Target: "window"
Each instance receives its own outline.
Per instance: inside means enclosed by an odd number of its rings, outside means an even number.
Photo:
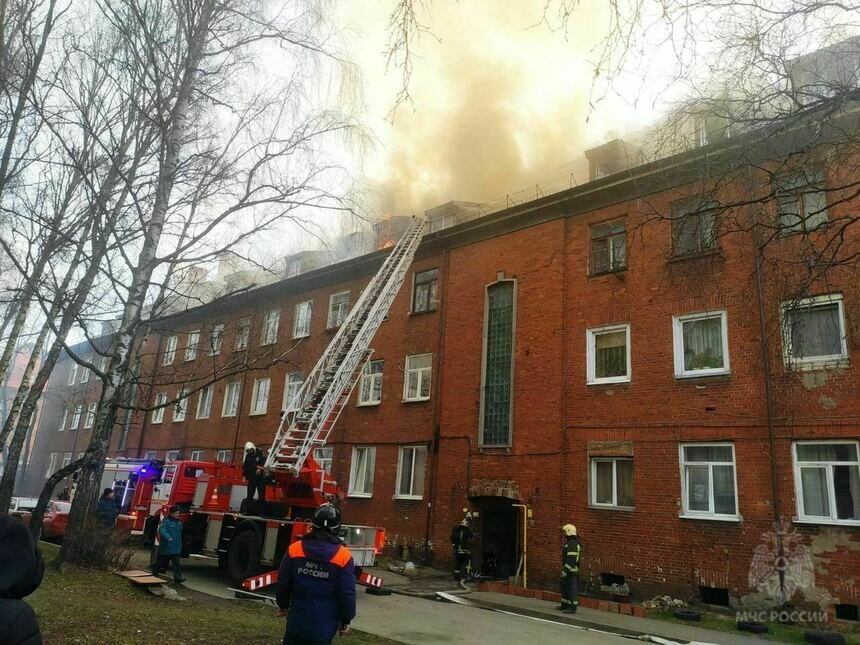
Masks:
[[[437,307],[437,281],[438,269],[432,269],[421,272],[414,273],[413,297],[413,304],[412,309],[413,313],[418,313],[431,311],[435,311]]]
[[[824,442],[799,442],[794,444],[796,494],[798,506],[799,520],[855,523],[860,524],[860,459],[858,459],[858,443],[854,441],[826,441]]]
[[[225,325],[223,324],[216,324],[210,333],[210,338],[208,354],[211,356],[218,355],[220,352],[223,340],[223,336]]]
[[[358,405],[363,406],[378,405],[381,401],[381,393],[383,374],[384,360],[367,361],[363,372],[360,385]]]
[[[107,356],[103,356],[100,360],[100,368],[99,368],[102,373],[106,373],[108,369],[109,363],[109,357]]]
[[[187,344],[184,356],[184,361],[192,361],[196,359],[197,352],[199,341],[200,333],[199,329],[194,331],[189,332],[187,336]]]
[[[489,286],[486,291],[483,373],[483,383],[480,406],[481,444],[491,446],[508,446],[511,441],[512,393],[514,335],[515,291],[514,281],[502,281]]]
[[[349,291],[332,294],[330,298],[327,327],[330,329],[339,327],[343,323],[347,316],[349,309]]]
[[[67,422],[68,416],[68,408],[63,407],[63,414],[62,418],[61,423],[59,426],[58,431],[63,431],[65,428]]]
[[[165,461],[174,461],[180,459],[180,454],[181,454],[179,450],[171,450],[166,452]]]
[[[250,327],[251,323],[250,318],[245,317],[237,322],[237,333],[234,347],[235,351],[240,351],[246,349],[248,344],[250,333]]]
[[[706,198],[696,198],[673,205],[672,212],[672,231],[673,253],[676,257],[705,252],[716,248],[717,224],[717,213],[719,205],[716,201]]]
[[[238,412],[239,396],[239,387],[240,385],[238,381],[226,383],[224,398],[222,408],[222,417],[232,417],[236,416]]]
[[[587,382],[591,384],[629,382],[631,378],[630,359],[630,329],[629,324],[624,324],[591,329],[587,333]]]
[[[167,397],[165,393],[158,393],[155,397],[154,404],[155,408],[151,414],[151,424],[159,424],[163,422],[165,410],[165,405],[167,401]]]
[[[232,463],[232,450],[225,449],[217,450],[216,456],[216,460],[225,463]]]
[[[91,429],[94,425],[97,406],[97,402],[93,402],[88,404],[87,408],[87,412],[84,423],[84,429]]]
[[[629,458],[592,458],[591,463],[591,503],[595,506],[604,506],[633,508],[633,460]]]
[[[406,364],[404,386],[404,401],[421,401],[428,400],[430,396],[432,354],[423,354],[421,355],[406,356]]]
[[[84,367],[81,370],[81,375],[80,384],[84,384],[88,382],[90,377],[90,371],[88,368]]]
[[[782,312],[784,357],[787,365],[814,367],[837,363],[848,358],[847,338],[845,328],[842,296],[837,294],[812,297],[782,304]]]
[[[190,461],[203,461],[204,451],[202,450],[192,450],[190,456]]]
[[[409,446],[400,448],[399,455],[397,479],[397,498],[421,499],[423,495],[426,454],[426,446]]]
[[[296,304],[294,313],[293,338],[300,338],[309,336],[311,331],[312,301],[306,301]]]
[[[211,411],[213,396],[213,385],[209,385],[200,390],[196,415],[196,419],[208,419],[210,415]]]
[[[590,226],[591,242],[591,274],[594,275],[626,269],[626,222],[622,219]]]
[[[56,465],[58,458],[58,453],[51,453],[50,455],[48,464],[45,476],[47,478],[49,477],[57,470]]]
[[[77,430],[79,427],[82,415],[83,409],[83,405],[75,406],[71,425],[69,430]]]
[[[166,344],[163,356],[163,366],[172,365],[174,361],[178,342],[178,337],[174,335],[167,338]]]
[[[250,413],[252,415],[258,415],[265,414],[267,409],[269,391],[271,380],[269,377],[255,379],[253,389]]]
[[[323,470],[329,475],[331,475],[333,458],[333,447],[322,447],[314,449],[314,459]]]
[[[263,326],[260,345],[266,345],[273,344],[277,341],[277,337],[279,324],[280,314],[280,310],[269,310],[264,317]]]
[[[814,230],[828,222],[826,193],[824,191],[824,176],[821,169],[807,173],[803,172],[775,179],[775,190],[780,229],[785,233],[802,232],[808,232]]]
[[[681,446],[681,460],[683,495],[683,515],[696,517],[700,516],[721,518],[737,518],[737,505],[735,479],[734,446],[730,444],[689,444]]]
[[[173,422],[181,422],[185,420],[187,411],[187,391],[185,388],[181,388],[177,393],[177,399],[174,406],[173,417]]]
[[[67,453],[63,453],[63,458],[62,467],[65,468],[65,467],[70,465],[72,460],[72,453],[70,452],[65,452]]]
[[[300,409],[298,401],[295,401],[296,406],[291,406],[304,381],[303,373],[299,372],[287,373],[286,379],[285,388],[282,404],[282,410],[294,412]]]
[[[144,458],[148,460],[156,460],[157,458],[158,452],[156,451],[147,451]]]
[[[728,340],[727,333],[727,316],[725,311],[716,311],[673,317],[674,357],[676,378],[728,374],[729,370]]]
[[[70,361],[70,370],[67,383],[69,385],[74,385],[76,381],[79,367],[77,363],[73,361]]]
[[[375,447],[353,447],[348,494],[354,497],[372,497],[375,460]]]

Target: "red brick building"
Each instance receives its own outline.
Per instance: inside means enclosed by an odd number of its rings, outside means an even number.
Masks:
[[[857,606],[860,575],[860,384],[856,363],[860,333],[860,286],[854,265],[838,263],[860,249],[854,229],[823,271],[789,261],[823,244],[843,216],[860,206],[854,194],[834,189],[847,165],[811,153],[800,166],[768,166],[767,158],[739,163],[734,145],[695,151],[610,175],[582,186],[426,234],[406,282],[374,340],[372,362],[325,449],[319,454],[343,489],[345,519],[385,525],[392,550],[404,547],[450,564],[449,534],[467,508],[477,514],[476,564],[482,571],[511,576],[518,566],[526,521],[529,583],[547,588],[556,586],[562,523],[577,524],[584,544],[583,581],[588,592],[624,582],[639,599],[657,591],[718,601],[749,598],[773,583],[774,521],[782,519],[784,553],[808,574],[796,600]],[[247,439],[266,448],[274,436],[289,385],[309,372],[348,307],[382,262],[383,250],[199,307],[156,323],[141,345],[141,387],[136,403],[152,407],[115,435],[113,455],[237,459]],[[180,409],[166,403],[188,393]]]

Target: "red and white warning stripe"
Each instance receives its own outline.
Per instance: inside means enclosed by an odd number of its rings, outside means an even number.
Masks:
[[[269,572],[252,577],[245,580],[241,583],[242,587],[250,591],[255,591],[276,583],[278,576],[278,571],[274,570]]]
[[[357,580],[358,584],[363,584],[361,585],[377,588],[381,588],[384,582],[382,578],[377,576],[372,575],[365,572],[362,573]]]

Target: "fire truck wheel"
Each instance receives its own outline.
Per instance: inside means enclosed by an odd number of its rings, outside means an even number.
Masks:
[[[247,578],[252,576],[259,572],[260,568],[261,546],[259,538],[255,531],[249,530],[241,533],[231,540],[228,552],[228,559],[227,566],[228,572],[234,582],[239,583]]]

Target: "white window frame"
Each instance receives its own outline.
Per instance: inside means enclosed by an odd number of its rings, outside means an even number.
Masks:
[[[364,407],[377,406],[381,404],[382,389],[382,385],[384,373],[384,360],[367,360],[361,376],[357,406]],[[376,363],[382,363],[382,370],[377,373],[370,373],[371,365]],[[375,388],[375,382],[379,380],[379,399],[374,399],[370,398]]]
[[[212,403],[214,396],[214,386],[210,384],[200,390],[196,414],[196,419],[208,419],[211,413]]]
[[[439,272],[437,267],[413,272],[412,286],[411,303],[410,313],[413,314],[427,313],[437,311],[439,301],[438,297],[439,281]],[[416,308],[418,287],[427,284],[431,282],[435,282],[435,297],[432,301],[428,292],[428,299],[427,308],[421,309]],[[436,273],[435,280],[418,282],[419,276],[422,276],[434,270]]]
[[[72,422],[69,430],[78,430],[80,427],[81,421],[83,414],[83,405],[76,405],[74,408]]]
[[[49,454],[49,459],[45,477],[48,478],[57,470],[56,465],[57,460],[59,453],[53,452]]]
[[[189,362],[196,359],[200,335],[200,330],[189,331],[187,335],[187,344],[184,355],[184,361]]]
[[[187,389],[183,387],[178,390],[176,400],[173,407],[172,421],[175,423],[184,421],[187,417],[188,394]]]
[[[232,455],[233,451],[230,449],[218,449],[216,455],[216,460],[225,463],[232,463]]]
[[[854,520],[837,518],[835,488],[833,474],[833,465],[856,465],[860,468],[859,462],[843,461],[824,461],[818,462],[808,461],[800,462],[797,453],[797,446],[802,444],[853,445],[860,461],[860,442],[848,439],[841,440],[815,440],[793,441],[792,446],[793,471],[795,486],[795,493],[797,517],[793,520],[798,523],[855,526],[860,526],[860,518]],[[820,467],[826,468],[827,488],[830,517],[806,515],[803,508],[803,494],[801,474],[801,465]]]
[[[80,383],[83,384],[88,383],[90,376],[90,372],[89,368],[85,367],[81,370],[81,374]]]
[[[240,381],[232,381],[226,383],[225,387],[224,398],[222,404],[222,417],[234,417],[238,415],[239,410],[240,388]],[[229,408],[228,406],[231,402],[232,399],[232,404]]]
[[[781,303],[781,322],[783,342],[783,357],[785,366],[803,369],[819,369],[844,365],[848,362],[849,357],[843,298],[842,294],[827,294],[803,298],[796,301]],[[788,321],[788,314],[795,309],[812,308],[819,306],[829,306],[837,304],[841,339],[841,353],[837,355],[826,355],[802,358],[796,358],[792,357],[791,331]]]
[[[737,461],[734,443],[729,442],[685,442],[679,444],[679,455],[682,501],[682,518],[697,519],[704,519],[735,522],[740,521],[740,511],[738,495],[737,474]],[[726,465],[730,462],[687,462],[685,458],[684,449],[689,447],[730,447],[732,455],[733,481],[735,509],[735,514],[713,513],[715,507],[713,465]],[[686,465],[709,465],[709,511],[689,510],[688,505],[688,483]]]
[[[277,341],[280,319],[280,309],[271,309],[264,314],[263,327],[261,335],[260,346],[275,344]]]
[[[367,498],[371,498],[373,494],[376,447],[372,446],[353,446],[348,491],[348,497]],[[368,456],[365,461],[364,470],[365,474],[362,489],[358,490],[356,486],[357,482],[356,480],[358,473],[358,458],[359,451],[367,451]],[[369,479],[367,475],[368,467],[370,472]],[[369,485],[369,491],[364,490]]]
[[[587,384],[605,384],[630,382],[632,378],[631,355],[631,344],[630,323],[624,323],[591,328],[587,330]],[[596,377],[596,337],[601,335],[620,332],[625,330],[626,336],[626,374],[622,376],[608,377]]]
[[[324,447],[315,448],[313,453],[314,459],[318,464],[329,476],[331,475],[333,460],[333,446],[326,446]]]
[[[398,452],[398,462],[395,485],[395,499],[419,500],[423,499],[423,492],[425,481],[421,481],[421,489],[420,494],[415,494],[415,464],[416,456],[419,451],[423,453],[424,457],[424,476],[426,479],[427,453],[427,445],[409,445],[407,446],[400,446]],[[403,463],[407,451],[411,451],[412,471],[412,477],[410,483],[410,493],[403,493],[400,488]]]
[[[164,350],[162,364],[164,366],[172,365],[174,363],[178,341],[178,336],[172,335],[167,337]]]
[[[350,290],[332,293],[329,298],[329,305],[327,321],[327,329],[334,329],[340,327],[349,315],[350,307],[349,298]],[[333,316],[334,312],[334,301],[336,297],[346,295],[345,309],[341,320],[336,323]]]
[[[156,394],[154,401],[154,406],[162,406],[154,408],[151,413],[151,424],[159,424],[163,423],[164,415],[166,409],[167,397],[166,393],[160,392]]]
[[[70,363],[71,365],[67,383],[70,386],[75,385],[77,378],[78,371],[79,367],[78,363],[70,359]]]
[[[271,389],[271,377],[261,377],[254,380],[249,415],[253,416],[266,414],[268,405],[269,394]],[[261,386],[265,382],[265,397],[262,402],[257,400],[261,395]]]
[[[251,325],[251,321],[250,317],[245,317],[237,321],[237,332],[234,347],[234,351],[242,351],[247,349],[250,337]]]
[[[214,356],[220,354],[222,346],[225,326],[222,322],[218,324],[214,325],[210,333],[209,341],[208,356]]]
[[[97,402],[92,402],[87,405],[87,409],[86,414],[84,421],[83,429],[91,429],[94,424],[97,406]]]
[[[63,406],[63,414],[62,418],[61,423],[58,430],[59,431],[61,432],[65,430],[66,424],[68,419],[68,415],[69,411],[67,407]]]
[[[710,310],[712,311],[701,312],[673,317],[673,336],[674,356],[675,378],[695,378],[730,374],[730,367],[727,314],[727,310]],[[721,320],[721,335],[724,364],[722,368],[709,368],[694,370],[686,370],[684,364],[683,323],[718,318]]]
[[[633,457],[629,456],[607,457],[596,456],[590,458],[590,505],[599,508],[606,508],[626,510],[633,510],[635,507],[635,487],[634,490],[634,506],[620,505],[618,500],[617,461],[629,461],[633,464]],[[612,503],[601,502],[597,501],[597,463],[612,463]]]
[[[293,339],[304,338],[310,336],[311,330],[312,315],[313,309],[313,300],[307,300],[296,304],[294,309],[293,334]],[[305,311],[307,312],[306,316],[302,313]],[[300,328],[300,323],[304,324]]]
[[[154,450],[151,450],[146,452],[144,458],[148,460],[156,460],[158,457],[158,451]]]
[[[181,450],[168,450],[165,455],[165,461],[174,461],[179,459],[181,455]]]
[[[102,356],[100,359],[100,364],[99,368],[102,373],[106,373],[109,365],[109,361],[110,357],[106,356]]]
[[[64,453],[63,454],[63,459],[62,466],[63,468],[71,464],[72,460],[73,453],[71,452],[66,452]]]
[[[192,450],[190,454],[190,461],[203,461],[204,450],[200,449],[196,450]]]
[[[304,374],[301,372],[291,372],[286,374],[285,379],[285,384],[281,410],[284,411],[297,411],[299,408],[288,408],[289,404],[301,388],[304,382]]]
[[[432,353],[423,353],[425,354],[407,355],[404,365],[404,375],[403,398],[403,402],[412,402],[425,401],[430,399],[432,392]],[[409,383],[409,375],[413,372],[419,373],[418,390],[417,388],[418,396],[412,397],[408,397]],[[411,359],[419,358],[426,356],[430,356],[430,366],[422,368],[410,368]],[[424,377],[424,371],[428,375],[427,377],[430,382],[427,396],[420,396],[421,387],[421,383]]]

